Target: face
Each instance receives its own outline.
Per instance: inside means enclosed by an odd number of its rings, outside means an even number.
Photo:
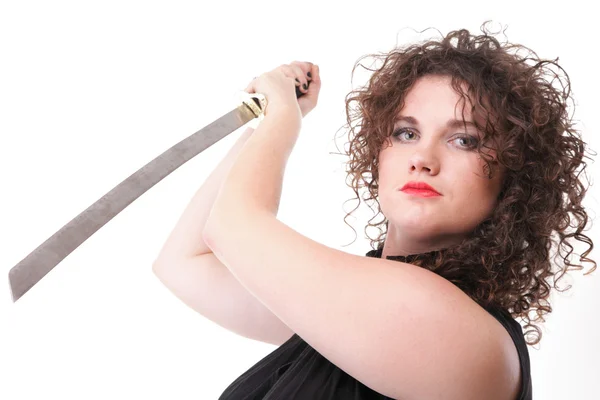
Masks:
[[[397,116],[398,120],[394,126],[390,147],[384,147],[379,154],[379,200],[382,211],[389,221],[388,232],[384,252],[391,254],[413,254],[447,247],[459,243],[481,222],[491,215],[501,189],[503,170],[494,170],[493,179],[489,179],[484,169],[485,163],[476,150],[476,144],[481,134],[472,126],[464,127],[463,121],[472,121],[470,112],[471,104],[467,103],[463,113],[463,101],[451,86],[451,78],[442,76],[424,76],[418,80],[407,94],[404,107]],[[434,188],[440,195],[427,198],[401,188],[409,182],[423,182]],[[495,157],[493,150],[487,150],[488,154]]]

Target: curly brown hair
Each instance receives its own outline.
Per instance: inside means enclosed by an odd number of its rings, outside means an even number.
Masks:
[[[437,251],[429,263],[417,258],[413,264],[429,269],[455,284],[481,306],[495,306],[526,320],[525,328],[534,328],[538,335],[526,342],[533,346],[541,341],[542,332],[529,318],[530,309],[536,311],[534,322],[544,321],[543,314],[553,312],[548,299],[551,287],[550,278],[554,278],[553,287],[560,291],[556,284],[570,270],[582,270],[582,265],[571,263],[574,239],[589,245],[578,260],[594,264],[591,273],[596,269],[596,262],[586,257],[593,248],[592,240],[582,233],[588,223],[588,216],[582,204],[587,189],[579,179],[587,164],[583,161],[586,145],[568,113],[567,101],[572,100],[569,77],[555,60],[540,59],[535,52],[522,45],[499,42],[487,29],[488,20],[481,27],[482,35],[472,35],[466,28],[450,32],[439,41],[431,40],[396,48],[387,53],[366,55],[360,58],[352,70],[352,76],[359,65],[372,73],[366,85],[349,93],[345,99],[349,145],[344,154],[350,158],[347,162],[347,183],[353,190],[359,203],[355,209],[346,214],[345,220],[360,204],[359,189],[366,186],[364,202],[377,204],[377,214],[370,219],[364,230],[374,249],[383,247],[389,223],[385,217],[378,223],[371,223],[381,212],[378,200],[378,154],[392,133],[395,118],[404,105],[405,96],[417,79],[428,74],[444,75],[452,78],[452,86],[462,99],[469,98],[473,104],[471,112],[486,122],[481,125],[475,117],[477,128],[484,134],[476,149],[486,164],[487,176],[491,177],[493,164],[500,163],[506,170],[496,209],[459,245]],[[371,69],[359,63],[368,57],[384,61],[380,67]],[[492,142],[498,158],[494,160],[481,149]],[[379,236],[371,240],[367,231],[369,227],[379,228]],[[557,249],[554,268],[550,259],[552,249]],[[566,83],[561,80],[560,71],[565,75]]]

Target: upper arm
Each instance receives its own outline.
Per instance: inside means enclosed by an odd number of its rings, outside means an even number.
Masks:
[[[399,366],[395,376],[402,382],[395,393],[403,395],[402,400],[440,399],[449,400],[516,400],[520,385],[520,365],[515,345],[505,328],[492,316],[453,285],[445,280],[437,282],[433,280],[430,287],[425,283],[421,291],[426,297],[414,297],[415,302],[406,306],[414,309],[400,320],[407,328],[396,332],[397,339],[389,338],[385,339],[391,346],[398,345],[398,349],[388,349],[397,359]],[[446,301],[444,305],[440,307],[440,301]]]

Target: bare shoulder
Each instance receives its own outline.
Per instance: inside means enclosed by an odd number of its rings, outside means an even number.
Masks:
[[[416,399],[440,396],[449,399],[459,399],[516,400],[520,391],[522,376],[519,356],[515,343],[507,329],[492,313],[472,300],[461,290],[450,282],[434,274],[430,274],[431,280],[419,279],[422,284],[421,291],[431,296],[429,302],[422,297],[411,305],[427,318],[420,320],[418,326],[409,326],[419,332],[418,341],[421,345],[406,349],[407,359],[413,361],[413,382],[422,382],[408,392],[407,399]],[[425,385],[427,381],[436,383],[437,388]],[[438,367],[431,367],[432,362]],[[422,270],[425,274],[430,271]]]
[[[446,342],[448,351],[435,357],[442,365],[453,366],[458,374],[465,375],[465,380],[471,380],[474,385],[458,387],[446,386],[447,394],[452,393],[451,398],[470,399],[485,398],[489,400],[514,400],[518,399],[522,379],[519,355],[515,343],[506,328],[489,311],[472,301],[469,305],[464,304],[456,309],[456,313],[452,320],[446,320],[448,332],[463,333],[463,338],[456,337],[452,344],[464,350],[461,357],[456,357],[457,352],[450,349],[451,342]],[[478,326],[474,331],[467,334],[466,326]],[[434,380],[433,376],[429,377]]]
[[[515,343],[507,329],[491,314],[482,308],[486,312],[482,315],[482,319],[492,333],[494,335],[502,356],[499,361],[499,369],[503,374],[499,376],[502,381],[498,384],[503,385],[508,395],[507,399],[517,399],[523,378],[521,372],[521,368],[519,356]]]

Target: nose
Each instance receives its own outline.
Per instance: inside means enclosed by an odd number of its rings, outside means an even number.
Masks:
[[[409,172],[414,173],[426,173],[430,175],[435,175],[439,173],[440,165],[440,161],[434,149],[435,145],[433,140],[422,140],[413,147],[414,151],[410,156],[408,160],[409,164]]]

